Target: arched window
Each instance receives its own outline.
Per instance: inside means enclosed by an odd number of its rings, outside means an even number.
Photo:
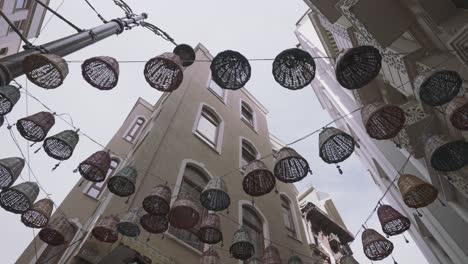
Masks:
[[[97,183],[92,183],[92,184],[86,192],[86,194],[93,198],[97,199],[105,188],[106,182],[106,180],[105,181]],[[113,176],[120,164],[120,160],[119,159],[115,157],[111,159],[110,167],[108,171],[107,170],[106,178],[107,179],[112,176]]]
[[[297,233],[294,219],[293,214],[292,206],[290,200],[284,195],[280,195],[282,211],[283,220],[289,236],[294,237],[292,238],[297,238]]]
[[[209,85],[208,87],[210,91],[214,93],[216,96],[222,100],[224,100],[225,90],[218,85],[212,80],[210,80]]]
[[[221,121],[218,117],[212,110],[207,107],[203,107],[201,111],[197,126],[196,133],[207,143],[211,146],[215,148],[217,147],[220,128]]]
[[[256,150],[247,140],[243,139],[242,138],[241,155],[241,167],[243,167],[250,163],[251,162],[257,159],[258,153]]]
[[[251,127],[254,128],[254,112],[252,108],[246,103],[242,101],[241,104],[241,119],[245,122]]]
[[[242,209],[243,211],[243,216],[242,223],[244,228],[248,232],[253,243],[255,248],[255,253],[254,257],[261,258],[263,255],[264,247],[265,247],[264,243],[263,228],[263,222],[261,218],[255,210],[255,209],[247,205],[243,205]]]
[[[124,138],[128,141],[132,143],[134,143],[139,134],[142,130],[146,122],[146,120],[142,117],[138,117],[140,118],[137,118],[128,131]]]

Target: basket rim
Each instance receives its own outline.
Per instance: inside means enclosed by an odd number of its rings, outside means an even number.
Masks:
[[[307,52],[301,49],[297,48],[290,48],[285,50],[284,50],[276,56],[273,62],[273,66],[272,69],[273,76],[276,82],[281,85],[281,86],[290,90],[298,90],[303,88],[309,85],[315,79],[316,73],[316,64],[314,58]],[[311,81],[297,87],[293,87],[284,85],[278,78],[274,71],[275,70],[275,66],[280,58],[280,57],[288,54],[292,52],[297,52],[302,53],[302,55],[310,57],[314,71],[312,75]]]
[[[37,228],[37,229],[41,228],[45,228],[50,220],[50,216],[49,218],[47,215],[42,212],[32,208],[30,208],[21,215],[21,222],[26,226],[32,228]],[[33,222],[28,221],[24,218],[24,214],[25,214],[29,212],[35,212],[39,214],[46,219],[47,219],[46,223],[42,225],[35,225],[31,223]]]
[[[43,147],[45,152],[51,157],[58,160],[62,161],[67,160],[73,155],[74,149],[67,143],[61,139],[54,136],[47,138],[44,140]],[[67,157],[63,158],[56,155],[51,152],[50,151],[47,147],[45,147],[47,143],[45,143],[51,140],[55,140],[58,141],[62,144],[66,146],[70,149],[70,155]]]
[[[25,69],[25,73],[29,80],[39,87],[46,89],[55,89],[62,85],[66,77],[58,68],[56,64],[52,61],[44,54],[38,53],[40,54],[32,54],[25,57],[24,60],[23,65],[27,65],[29,63],[28,60],[30,60],[34,58],[40,58],[40,59],[45,61],[49,64],[53,66],[56,71],[60,74],[60,82],[56,86],[50,87],[44,87],[38,84],[35,79],[31,78],[29,74],[31,70],[35,70],[38,68],[34,69],[30,69],[29,67],[24,67]],[[62,58],[60,59],[64,60],[66,65],[68,66],[68,65],[64,59],[60,56],[55,54],[50,54]]]
[[[352,136],[345,132],[340,130],[340,132],[339,133],[334,135],[331,137],[327,138],[324,142],[319,148],[319,155],[323,161],[329,164],[335,164],[340,163],[346,160],[354,153],[356,145],[356,141],[355,140]],[[334,161],[326,160],[323,154],[323,150],[325,145],[334,137],[338,136],[338,135],[346,137],[348,139],[352,139],[350,140],[352,143],[352,149],[353,149],[350,153],[346,155],[342,158],[338,160],[332,160]]]
[[[257,193],[254,194],[246,191],[245,188],[247,180],[251,180],[256,176],[252,176],[250,173],[245,175],[242,182],[243,189],[247,194],[252,196],[255,197],[259,197],[265,195],[269,193],[275,188],[276,182],[276,178],[270,170],[266,169],[258,169],[254,171],[261,171],[266,172],[268,176],[274,183],[267,189],[261,192]]]
[[[275,164],[274,168],[274,172],[276,172],[276,169],[280,162],[293,158],[296,158],[301,160],[305,162],[305,169],[306,173],[297,178],[293,180],[286,180],[277,176],[276,173],[273,173],[274,177],[280,181],[286,183],[293,183],[298,182],[304,179],[309,173],[310,166],[307,160],[301,156],[289,156],[291,157],[286,157],[276,161]]]
[[[210,66],[210,70],[212,74],[214,70],[214,62],[215,62],[220,59],[219,58],[218,56],[226,56],[232,54],[239,57],[248,67],[249,69],[247,73],[246,80],[242,82],[240,86],[230,87],[225,88],[221,85],[219,85],[220,77],[216,75],[211,74],[212,76],[212,80],[217,84],[223,89],[230,90],[238,90],[244,87],[250,79],[251,77],[252,69],[250,64],[248,60],[244,55],[237,51],[231,50],[226,50],[219,52],[212,60]]]
[[[32,207],[33,203],[25,193],[19,190],[14,189],[11,187],[3,189],[5,190],[0,194],[3,194],[9,192],[13,192],[22,195],[27,201],[29,205],[28,204],[28,209],[24,210],[17,210],[10,206],[7,206],[2,203],[4,202],[1,202],[1,195],[0,198],[0,206],[5,210],[15,214],[22,214],[28,210]]]
[[[387,135],[383,137],[374,137],[373,135],[367,134],[371,137],[378,140],[386,140],[394,138],[406,125],[406,115],[403,109],[402,109],[398,106],[393,104],[389,104],[383,103],[381,105],[377,107],[376,111],[373,111],[369,116],[367,120],[365,125],[366,131],[370,131],[368,129],[370,125],[369,123],[380,111],[384,109],[391,108],[397,110],[401,113],[405,122],[402,122],[398,127],[398,133],[396,133],[396,135]]]
[[[96,183],[104,182],[106,179],[106,173],[108,172],[103,172],[98,166],[94,166],[96,165],[90,163],[86,160],[82,162],[81,162],[78,167],[79,172],[82,177],[89,181]],[[82,168],[83,165],[88,165],[93,167],[94,168],[98,169],[101,174],[105,176],[101,179],[97,180],[93,180],[88,177],[87,178],[87,173],[84,172]]]
[[[180,86],[183,81],[184,76],[183,71],[183,67],[177,63],[167,58],[160,55],[157,56],[152,58],[147,61],[144,68],[144,72],[146,72],[149,64],[154,61],[157,60],[162,60],[167,63],[168,62],[170,62],[173,66],[177,67],[179,71],[178,76],[175,77],[177,85],[174,85],[175,88],[166,89],[166,90],[158,88],[149,78],[145,73],[144,76],[148,84],[153,88],[159,91],[164,92],[171,92],[175,90]]]
[[[47,134],[45,130],[34,122],[30,120],[26,117],[26,118],[19,119],[16,123],[16,126],[18,131],[22,137],[30,141],[35,142],[40,142],[44,140],[47,136]],[[34,124],[34,126],[40,128],[43,133],[43,136],[38,139],[34,139],[30,137],[26,134],[26,130],[24,127],[23,122],[30,122]]]

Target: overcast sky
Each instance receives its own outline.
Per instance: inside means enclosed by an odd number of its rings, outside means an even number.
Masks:
[[[135,11],[149,13],[148,21],[164,29],[179,43],[187,43],[193,46],[200,42],[214,54],[227,49],[239,51],[248,58],[273,58],[284,49],[294,47],[298,42],[294,34],[295,24],[308,8],[301,0],[239,0],[235,1],[215,0],[184,1],[178,0],[165,1],[127,0]],[[80,63],[69,65],[70,73],[63,85],[56,90],[44,90],[29,84],[28,88],[31,93],[39,98],[58,113],[67,113],[71,115],[75,126],[105,145],[117,130],[139,96],[154,104],[161,94],[147,85],[142,74],[144,63],[120,64],[120,79],[118,87],[111,91],[100,91],[89,86],[81,77]],[[355,234],[381,194],[364,167],[355,156],[342,164],[344,175],[339,175],[335,166],[326,164],[318,157],[318,134],[293,146],[308,159],[314,173],[296,186],[302,190],[312,185],[322,191],[330,194],[350,231]],[[311,88],[307,87],[299,91],[289,91],[276,84],[271,74],[271,61],[254,61],[252,78],[247,86],[248,90],[264,104],[270,112],[268,116],[270,131],[284,142],[290,142],[328,123],[332,119],[321,108]],[[66,60],[84,60],[93,56],[103,55],[112,56],[120,60],[146,60],[163,52],[172,51],[173,46],[144,29],[136,28],[117,37],[113,37],[67,57]],[[33,154],[38,145],[32,147],[30,159],[34,173],[56,203],[60,203],[79,178],[79,174],[71,173],[78,163],[100,148],[82,136],[72,158],[64,163],[55,171],[50,171],[57,162],[46,155],[43,151]],[[31,240],[34,233],[20,222],[20,216],[1,211],[0,243],[2,263],[13,263]],[[82,0],[66,0],[59,12],[82,28],[91,28],[101,22]],[[395,245],[394,255],[399,263],[426,263],[414,243],[405,244],[402,237],[391,238]],[[70,27],[55,18],[42,33],[37,42],[39,44],[74,33]],[[41,105],[23,96],[8,118],[12,123],[26,115],[45,110]],[[20,155],[4,125],[0,130],[1,158]],[[111,0],[90,0],[107,19],[123,16],[121,10],[114,6]],[[371,263],[363,256],[361,242],[359,238],[351,245],[356,257],[362,263]],[[70,128],[58,119],[52,133]],[[380,231],[376,215],[367,225]],[[51,7],[56,8],[63,0],[51,0]],[[28,143],[19,137],[19,142],[25,151]],[[378,263],[394,264],[390,258]],[[30,177],[26,169],[22,175],[26,180]],[[25,85],[25,77],[20,77],[17,81]],[[44,198],[45,194],[41,192],[39,198]]]

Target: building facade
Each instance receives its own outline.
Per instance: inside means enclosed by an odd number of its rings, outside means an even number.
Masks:
[[[366,133],[360,112],[347,116],[337,122],[337,127],[353,135],[358,144],[355,153],[367,167],[376,185],[385,192],[409,156],[409,162],[404,171],[417,176],[433,184],[440,192],[439,197],[442,202],[436,201],[418,212],[407,207],[403,202],[398,188],[391,186],[385,200],[409,218],[412,224],[409,232],[430,263],[449,264],[453,263],[462,264],[468,262],[468,192],[467,167],[453,173],[439,173],[431,167],[425,151],[425,134],[440,134],[456,139],[468,139],[468,134],[453,127],[446,116],[446,105],[436,108],[423,104],[417,94],[418,78],[438,69],[456,70],[464,80],[468,79],[468,59],[467,55],[468,35],[468,13],[466,1],[451,1],[447,0],[425,1],[420,0],[404,1],[385,0],[381,1],[351,0],[333,1],[305,0],[310,9],[297,25],[296,34],[301,46],[315,57],[331,57],[316,59],[318,74],[312,86],[317,97],[325,110],[334,118],[347,114],[367,104],[382,101],[400,106],[405,111],[406,119],[405,128],[392,140],[377,141],[370,138]],[[358,90],[347,90],[340,86],[335,77],[335,63],[341,51],[363,45],[369,45],[377,48],[383,55],[382,68],[379,76],[369,84]],[[465,80],[460,96],[467,96],[465,91],[468,84]],[[319,48],[322,44],[326,54],[322,53]],[[314,37],[314,30],[318,37],[318,42]]]

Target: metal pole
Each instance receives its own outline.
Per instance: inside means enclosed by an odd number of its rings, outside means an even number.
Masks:
[[[64,38],[53,41],[43,45],[38,49],[30,49],[0,59],[0,85],[10,84],[11,80],[24,74],[23,63],[24,58],[30,55],[45,52],[58,55],[63,57],[100,41],[113,35],[121,34],[126,29],[132,28],[137,22],[147,18],[147,13],[140,14],[141,15],[112,20],[107,23],[83,32],[74,34]]]

